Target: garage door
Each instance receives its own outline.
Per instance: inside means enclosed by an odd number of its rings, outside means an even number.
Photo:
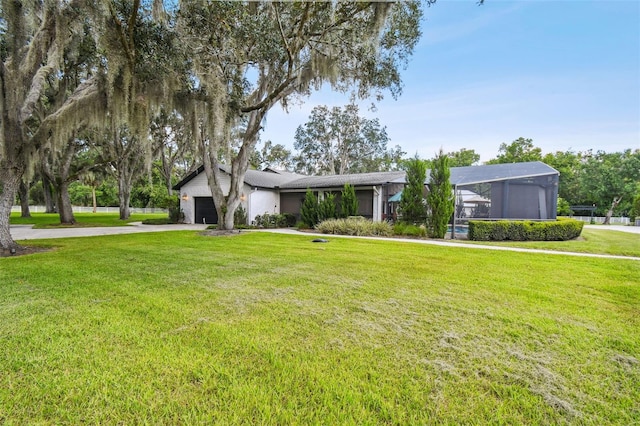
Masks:
[[[195,223],[218,224],[218,218],[217,214],[212,197],[194,197],[195,207]]]

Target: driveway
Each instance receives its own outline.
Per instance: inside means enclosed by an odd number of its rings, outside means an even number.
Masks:
[[[635,226],[613,225],[584,225],[584,228],[592,229],[605,230],[609,230],[625,232],[630,233],[640,234],[640,226]]]
[[[109,235],[154,232],[189,230],[205,230],[208,225],[196,224],[148,225],[144,225],[140,222],[134,222],[127,226],[107,227],[92,227],[70,228],[48,229],[33,229],[33,225],[14,225],[10,226],[11,235],[15,241],[24,240],[41,239],[64,238]]]

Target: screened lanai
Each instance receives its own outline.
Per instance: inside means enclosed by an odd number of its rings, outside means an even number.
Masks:
[[[556,220],[559,172],[542,162],[529,162],[527,163],[517,163],[451,168],[451,182],[454,187],[455,195],[455,223],[464,223],[471,219],[483,219],[487,220],[508,219]]]

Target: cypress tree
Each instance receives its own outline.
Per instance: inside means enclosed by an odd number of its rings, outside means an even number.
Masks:
[[[337,217],[335,199],[335,195],[332,193],[326,193],[323,200],[319,203],[318,208],[318,223],[328,219],[333,219]]]
[[[350,184],[346,183],[342,191],[341,196],[341,216],[347,218],[345,217],[353,216],[357,215],[359,206],[354,187]]]
[[[306,227],[313,228],[318,222],[318,203],[316,197],[313,192],[309,189],[307,189],[303,203],[301,207],[301,220]]]
[[[447,231],[447,225],[454,210],[454,196],[452,186],[450,182],[450,172],[447,154],[446,156],[441,148],[439,153],[432,162],[432,167],[430,173],[430,191],[427,197],[428,212],[427,229],[430,237],[435,238],[444,238]]]
[[[426,163],[417,156],[406,161],[406,177],[407,183],[404,187],[399,205],[402,216],[402,221],[411,224],[418,224],[423,223],[426,217],[426,209],[424,199],[424,188],[426,177]]]

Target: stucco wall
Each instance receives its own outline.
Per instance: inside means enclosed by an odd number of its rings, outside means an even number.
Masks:
[[[271,214],[275,214],[280,213],[280,198],[277,191],[259,188],[253,189],[253,190],[245,185],[245,194],[247,195],[248,201],[247,217],[249,224],[253,221],[257,215],[262,215],[266,213]]]

